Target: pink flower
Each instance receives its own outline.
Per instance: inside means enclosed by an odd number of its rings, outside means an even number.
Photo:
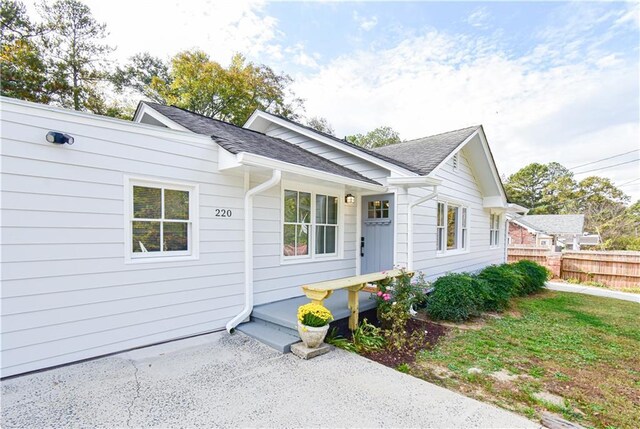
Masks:
[[[382,296],[384,300],[385,301],[391,300],[389,299],[391,298],[389,294],[383,294],[383,296]]]
[[[378,291],[377,294],[377,296],[381,297],[383,294],[383,292],[382,291]]]

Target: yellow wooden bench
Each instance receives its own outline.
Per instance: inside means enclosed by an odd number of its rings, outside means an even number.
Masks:
[[[359,308],[358,292],[362,290],[367,284],[390,278],[398,277],[402,275],[402,270],[396,269],[386,271],[367,274],[326,281],[304,285],[302,287],[304,294],[314,303],[323,305],[323,301],[329,297],[335,290],[342,289],[347,289],[348,293],[348,307],[351,312],[349,320],[349,329],[356,330],[358,323]],[[412,271],[407,275],[412,276]]]

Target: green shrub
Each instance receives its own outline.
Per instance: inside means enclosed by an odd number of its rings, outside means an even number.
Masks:
[[[489,290],[489,296],[484,309],[491,311],[501,311],[508,307],[508,303],[510,298],[521,294],[524,278],[513,266],[506,264],[501,265],[494,265],[486,267],[478,274],[478,278],[485,280],[488,284]]]
[[[356,351],[359,353],[363,353],[372,352],[381,349],[385,344],[385,339],[381,329],[369,323],[365,318],[352,333],[352,341]]]
[[[535,262],[527,260],[522,260],[512,265],[523,277],[522,287],[523,286],[521,294],[526,295],[536,293],[540,291],[544,288],[545,284],[549,277],[549,272],[546,268]]]
[[[434,290],[427,303],[427,311],[430,316],[435,319],[458,321],[463,321],[480,314],[484,307],[484,302],[486,298],[486,283],[475,278],[468,274],[449,274],[439,278],[433,283]]]

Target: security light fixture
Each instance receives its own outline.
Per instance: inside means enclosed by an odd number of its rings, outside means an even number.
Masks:
[[[354,196],[351,194],[347,194],[345,197],[345,203],[350,205],[355,203],[355,196]]]
[[[53,131],[49,131],[46,136],[46,140],[51,143],[58,144],[64,144],[66,143],[70,145],[74,144],[74,138],[67,134],[59,132]]]

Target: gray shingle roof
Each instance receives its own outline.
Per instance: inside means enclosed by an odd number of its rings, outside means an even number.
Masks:
[[[527,215],[515,219],[516,221],[539,231],[549,234],[582,234],[584,225],[584,214],[574,214],[572,215]]]
[[[465,140],[481,126],[472,126],[470,127],[435,135],[421,138],[373,149],[376,153],[399,161],[408,166],[411,171],[421,175],[426,175],[430,173],[450,154]]]
[[[275,117],[311,131],[341,144],[347,146],[379,159],[410,171],[413,171],[411,167],[397,159],[392,158],[355,144],[348,141],[320,131],[308,126],[284,117],[267,112],[262,112]]]
[[[211,136],[214,141],[228,151],[234,154],[245,152],[321,171],[338,175],[363,182],[379,185],[379,183],[356,172],[310,152],[298,146],[281,139],[268,136],[264,134],[211,118],[173,106],[169,106],[151,102],[143,101],[147,105],[173,121],[195,133]]]

